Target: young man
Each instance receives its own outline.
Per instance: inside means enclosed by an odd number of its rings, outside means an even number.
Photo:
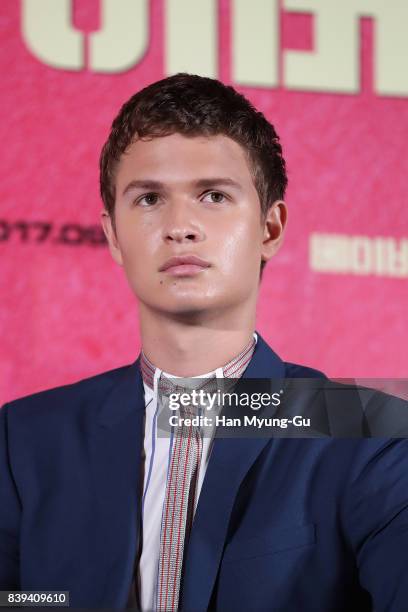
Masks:
[[[154,83],[131,98],[120,111],[101,156],[102,221],[113,259],[122,266],[138,301],[142,351],[136,363],[68,386],[47,391],[10,403],[1,411],[0,536],[0,589],[69,590],[71,607],[138,607],[144,610],[251,610],[320,612],[349,610],[404,611],[408,600],[408,495],[407,444],[405,440],[309,439],[218,437],[214,428],[204,437],[200,426],[188,426],[169,437],[160,436],[158,425],[159,397],[175,386],[174,377],[214,379],[277,379],[320,376],[317,371],[283,362],[255,331],[255,311],[262,268],[281,246],[287,214],[283,199],[287,181],[280,143],[273,126],[238,93],[215,80],[182,74]]]

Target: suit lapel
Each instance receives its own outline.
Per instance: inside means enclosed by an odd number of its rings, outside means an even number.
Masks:
[[[122,377],[103,402],[99,410],[97,427],[93,430],[90,449],[91,483],[95,488],[96,505],[93,524],[90,529],[94,536],[94,547],[97,552],[94,556],[98,569],[98,573],[104,585],[104,591],[101,595],[101,601],[107,607],[125,607],[129,593],[129,586],[132,581],[135,557],[139,541],[141,466],[145,407],[143,385],[137,361],[124,371]]]
[[[138,360],[128,368],[100,406],[97,425],[93,430],[90,447],[90,481],[95,488],[96,509],[89,539],[93,551],[92,562],[97,558],[97,574],[106,586],[102,594],[98,585],[98,592],[104,605],[110,607],[126,607],[133,575],[135,559],[139,544],[141,474],[141,459],[143,444],[145,405],[142,379]],[[227,532],[230,516],[239,487],[246,474],[267,443],[269,439],[217,438],[214,442],[212,453],[201,492],[188,547],[182,597],[182,608],[188,610],[207,609],[217,574]],[[258,334],[258,341],[252,360],[244,374],[244,378],[275,378],[280,379],[284,377],[284,364]]]
[[[182,610],[207,610],[216,578],[227,532],[230,516],[240,484],[251,467],[265,446],[270,440],[266,438],[216,438],[201,491],[188,547],[183,585]],[[283,379],[285,374],[284,364],[258,334],[257,345],[252,359],[242,378]]]

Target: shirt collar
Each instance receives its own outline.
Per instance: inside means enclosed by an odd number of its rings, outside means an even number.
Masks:
[[[188,378],[207,378],[215,375],[218,378],[224,377],[233,378],[237,378],[241,377],[249,363],[253,355],[258,338],[255,331],[251,340],[239,354],[222,367],[207,373]],[[156,367],[147,357],[142,350],[140,357],[140,367],[144,384],[152,390],[154,387],[154,380],[162,376],[170,378],[181,378],[172,374],[163,371]]]

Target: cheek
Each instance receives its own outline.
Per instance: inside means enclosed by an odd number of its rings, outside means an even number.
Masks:
[[[144,270],[148,271],[149,267],[149,262],[153,262],[154,249],[158,239],[153,233],[150,228],[146,228],[129,220],[128,222],[124,221],[121,226],[121,231],[118,237],[125,268],[129,270],[138,270],[142,274]]]
[[[259,264],[261,237],[259,227],[248,223],[243,223],[230,229],[230,231],[223,236],[222,241],[223,246],[222,253],[222,266],[226,272],[235,271],[238,269],[242,272],[250,271]]]

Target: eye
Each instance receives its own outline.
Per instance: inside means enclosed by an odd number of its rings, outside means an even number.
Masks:
[[[226,197],[223,193],[216,191],[210,191],[212,192],[207,192],[204,196],[203,201],[213,203],[222,203],[225,201]]]
[[[142,206],[148,207],[153,205],[157,203],[159,197],[157,193],[152,192],[150,193],[145,194],[136,200],[136,203]]]

